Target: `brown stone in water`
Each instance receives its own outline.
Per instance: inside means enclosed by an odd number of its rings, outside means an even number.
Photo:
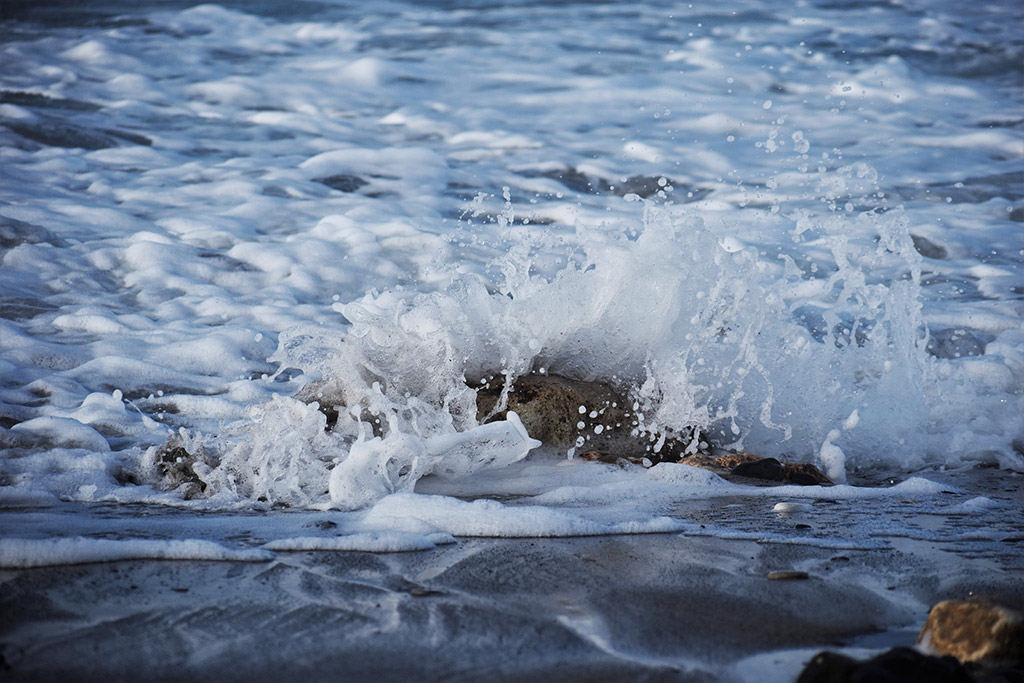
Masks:
[[[699,453],[679,459],[679,463],[711,471],[721,476],[728,476],[735,467],[742,463],[757,460],[756,456],[740,453],[713,454],[707,453]]]
[[[711,471],[730,479],[738,476],[772,482],[785,481],[800,485],[829,485],[833,483],[811,463],[781,463],[773,458],[762,458],[746,453],[727,453],[725,454],[697,454],[683,458],[678,462]],[[778,479],[780,468],[784,476]],[[764,476],[770,473],[774,476]]]
[[[193,468],[196,463],[200,463],[207,467],[216,466],[218,462],[215,455],[210,453],[200,445],[193,452],[188,450],[180,436],[172,434],[164,444],[148,448],[142,459],[138,480],[153,482],[161,490],[176,490],[186,500],[201,497],[207,486]],[[134,473],[121,473],[122,478]]]
[[[808,463],[783,463],[786,470],[787,480],[794,484],[803,485],[832,485],[832,483],[815,465]]]
[[[1024,665],[1024,618],[1018,613],[1004,607],[981,601],[961,601],[952,600],[940,602],[933,607],[917,641],[920,646],[939,654],[952,656],[964,662],[1013,662]]]
[[[589,450],[581,453],[577,456],[584,460],[591,461],[598,461],[608,463],[615,463],[619,459],[618,456],[606,451],[594,450]]]
[[[653,462],[677,460],[687,444],[681,441],[667,440],[659,452],[653,453],[656,439],[653,435],[637,432],[639,421],[632,408],[632,400],[605,383],[579,381],[560,376],[531,374],[517,378],[508,398],[507,408],[488,419],[503,419],[508,409],[517,413],[531,437],[541,440],[545,445],[564,450],[579,448],[596,455],[587,459],[616,463],[620,458],[639,463],[646,457]],[[499,379],[477,391],[478,420],[488,418],[501,397],[502,385]],[[576,446],[581,437],[584,445]]]
[[[727,453],[708,457],[705,461],[716,467],[728,470],[734,469],[744,463],[754,462],[759,459],[758,456],[745,453]]]
[[[809,578],[808,572],[787,570],[788,571],[775,571],[771,572],[766,576],[770,580],[805,580]]]
[[[741,463],[731,470],[732,475],[743,476],[768,480],[773,481],[784,481],[786,478],[786,470],[782,463],[774,458],[763,458],[755,460]]]

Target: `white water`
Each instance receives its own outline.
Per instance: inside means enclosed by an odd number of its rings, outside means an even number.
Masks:
[[[167,502],[183,505],[359,508],[430,483],[426,475],[464,476],[526,457],[536,444],[512,421],[478,426],[474,391],[482,380],[542,372],[613,383],[637,401],[645,426],[656,435],[698,425],[712,444],[818,464],[839,481],[856,470],[914,471],[925,466],[984,462],[1024,471],[1024,212],[1020,8],[927,2],[858,5],[811,3],[617,5],[592,4],[437,7],[396,3],[313,3],[291,10],[148,3],[116,19],[14,6],[0,42],[0,304],[0,484],[26,499],[47,494],[76,501]],[[208,502],[182,501],[183,490],[162,492],[154,454],[172,433],[201,458],[194,466]],[[313,381],[324,400],[353,406],[328,433],[322,413],[294,397]],[[622,522],[652,523],[660,513],[624,501]],[[552,515],[575,503],[535,501]],[[637,499],[656,483],[637,474]]]

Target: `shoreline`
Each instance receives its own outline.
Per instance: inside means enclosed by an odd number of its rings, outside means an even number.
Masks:
[[[426,551],[383,554],[360,552],[281,552],[269,562],[142,560],[0,571],[0,666],[10,681],[48,680],[60,675],[80,680],[275,680],[299,674],[309,680],[524,680],[793,681],[805,662],[825,648],[861,657],[913,641],[933,603],[977,595],[1019,609],[1024,605],[1024,559],[1019,540],[990,538],[971,545],[905,533],[915,524],[936,526],[937,514],[925,518],[913,507],[900,528],[875,534],[882,547],[842,549],[762,538],[723,538],[713,535],[727,517],[735,525],[756,524],[756,514],[744,518],[737,503],[711,499],[683,506],[679,513],[716,524],[706,537],[678,533],[531,539],[466,538]],[[846,510],[820,515],[815,524],[834,537],[860,529]],[[944,519],[967,536],[982,530],[978,517],[951,515]],[[1016,502],[1022,494],[1016,476],[986,495]],[[803,572],[808,578],[773,580],[772,572]],[[990,478],[982,471],[973,484],[992,489]]]

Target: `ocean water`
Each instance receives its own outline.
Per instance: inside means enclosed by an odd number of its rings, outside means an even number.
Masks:
[[[506,389],[531,372],[606,383],[632,402],[638,436],[651,446],[697,429],[694,444],[818,464],[837,483],[900,481],[925,498],[941,491],[927,473],[995,465],[1009,477],[1024,469],[1024,46],[1019,3],[889,2],[331,2],[206,4],[153,1],[141,3],[4,3],[0,38],[0,506],[35,511],[7,517],[0,563],[19,566],[125,557],[261,558],[290,549],[420,550],[468,536],[549,536],[694,531],[679,501],[719,496],[764,496],[678,464],[621,467],[589,463],[533,438],[515,416],[481,425],[475,391],[483,385]],[[908,495],[842,485],[771,491],[773,496],[826,500]],[[595,406],[582,406],[580,447],[604,428]],[[264,529],[259,539],[242,532],[257,511]],[[337,510],[335,527],[316,527],[323,510]]]

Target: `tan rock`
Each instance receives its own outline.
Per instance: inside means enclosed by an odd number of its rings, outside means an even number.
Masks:
[[[679,462],[711,471],[728,479],[740,477],[748,481],[753,474],[755,479],[762,479],[767,483],[775,483],[782,480],[801,485],[827,485],[833,483],[811,463],[779,463],[785,475],[781,478],[767,478],[759,476],[746,466],[760,462],[772,460],[745,453],[723,453],[717,454],[699,453],[683,458]]]
[[[942,601],[933,607],[917,641],[922,648],[938,654],[953,656],[963,662],[991,663],[1008,661],[1024,663],[1024,618],[1018,613],[1004,607],[981,601],[950,601]]]
[[[506,409],[491,415],[502,395],[500,379],[477,390],[478,419],[501,419],[508,410],[515,411],[532,437],[561,450],[574,448],[590,454],[589,459],[613,462],[622,459],[639,462],[645,457],[654,462],[679,459],[692,433],[680,434],[679,440],[668,440],[655,452],[657,436],[644,432],[629,397],[604,383],[579,381],[560,376],[535,374],[519,377],[509,395]]]
[[[766,576],[770,580],[786,581],[793,580],[805,580],[809,578],[808,572],[789,570],[785,570],[783,571],[775,571],[771,572]]]

